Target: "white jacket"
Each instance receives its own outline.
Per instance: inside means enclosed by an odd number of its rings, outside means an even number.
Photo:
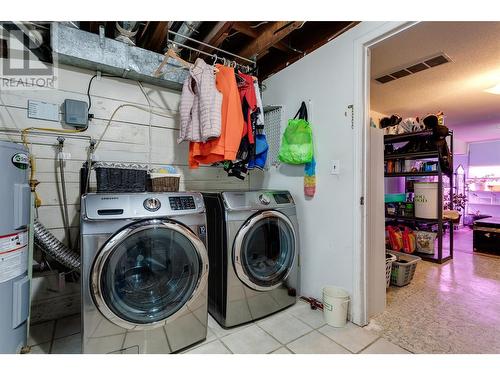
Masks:
[[[190,74],[186,79],[183,85],[179,109],[180,113],[180,134],[177,141],[179,143],[185,141],[200,142],[204,142],[209,139],[219,137],[221,132],[221,118],[222,94],[217,90],[214,71],[212,66],[205,63],[202,59],[198,58],[190,69]]]

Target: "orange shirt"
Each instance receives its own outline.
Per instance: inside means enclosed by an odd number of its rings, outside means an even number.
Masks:
[[[201,164],[210,164],[227,160],[235,160],[240,144],[244,126],[244,122],[240,98],[233,68],[217,64],[217,67],[219,71],[216,75],[216,86],[223,96],[221,112],[221,134],[219,138],[209,140],[205,143],[197,142],[191,142],[189,150],[189,164],[190,168],[196,168]]]

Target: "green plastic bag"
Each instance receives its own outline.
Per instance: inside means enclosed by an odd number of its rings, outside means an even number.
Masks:
[[[313,145],[312,130],[307,118],[307,108],[305,102],[302,102],[301,107],[293,119],[290,119],[283,135],[282,141],[278,157],[281,162],[289,164],[303,164],[311,162],[313,158]]]

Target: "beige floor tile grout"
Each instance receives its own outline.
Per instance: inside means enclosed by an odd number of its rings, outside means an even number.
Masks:
[[[219,339],[217,340],[221,342],[220,343],[229,351],[229,354],[236,354],[234,353],[233,353],[229,347],[222,341],[224,340]]]
[[[326,324],[321,327],[319,327],[316,331],[323,336],[332,341],[338,345],[345,349],[350,353],[352,354],[356,354],[341,344],[334,340],[329,337],[318,330],[323,327],[328,324]]]
[[[371,343],[361,350],[360,351],[358,354],[362,354],[361,352],[376,344],[376,343],[382,339],[384,339],[391,343],[392,344],[400,348],[409,352],[409,354],[416,354],[411,351],[399,345],[394,343],[390,340],[381,336],[379,336],[376,340]]]

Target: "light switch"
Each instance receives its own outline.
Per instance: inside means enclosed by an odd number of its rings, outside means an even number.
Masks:
[[[339,160],[332,160],[331,169],[331,173],[332,175],[336,175],[340,174],[340,164]]]

